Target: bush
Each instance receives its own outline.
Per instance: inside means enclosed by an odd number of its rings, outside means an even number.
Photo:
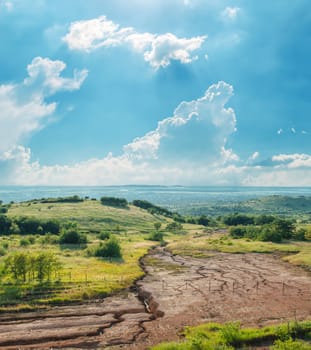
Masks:
[[[279,231],[272,229],[274,228],[265,227],[258,238],[262,241],[270,241],[276,243],[280,243],[282,240],[282,235]]]
[[[237,226],[233,226],[235,227],[230,227],[229,232],[230,235],[234,238],[241,238],[245,236],[246,235],[246,231],[245,227]]]
[[[4,247],[0,247],[0,256],[4,256],[6,253],[7,252],[5,248]]]
[[[224,217],[223,220],[224,224],[228,225],[228,226],[247,225],[253,225],[254,223],[254,217],[248,215],[235,213]]]
[[[30,241],[28,239],[24,238],[20,239],[20,246],[24,247],[30,245]]]
[[[64,197],[52,198],[43,198],[39,201],[42,203],[77,203],[85,201],[83,200],[85,199],[81,198],[77,195],[73,195],[73,196]]]
[[[307,230],[304,228],[300,228],[294,232],[293,237],[295,240],[300,241],[304,241],[306,240],[306,236]]]
[[[204,215],[203,215],[199,217],[197,221],[197,222],[199,225],[208,226],[210,223],[210,219],[208,218]]]
[[[116,207],[125,208],[129,205],[128,204],[127,200],[123,198],[109,197],[101,197],[101,203],[104,205]]]
[[[6,235],[10,234],[10,229],[12,222],[12,220],[6,216],[4,215],[0,215],[0,235]]]
[[[235,345],[239,343],[240,341],[240,323],[238,322],[231,322],[233,323],[228,323],[224,325],[222,329],[220,330],[221,334],[223,340],[226,345]]]
[[[64,231],[60,237],[59,242],[61,244],[86,244],[87,242],[87,240],[86,235],[82,234],[77,231],[73,229],[65,231]]]
[[[271,350],[310,350],[310,345],[300,341],[294,341],[294,340],[290,338],[290,339],[284,341],[280,340],[277,340],[272,347]]]
[[[175,231],[180,230],[184,227],[181,225],[182,224],[175,221],[172,222],[168,224],[167,223],[166,230],[174,232]]]
[[[120,258],[122,257],[120,243],[113,237],[108,240],[108,241],[104,243],[100,243],[99,247],[96,248],[95,251],[94,255],[97,257],[110,258]]]
[[[153,241],[157,241],[162,242],[163,240],[164,235],[163,232],[156,231],[156,232],[151,233],[148,237],[147,239]]]
[[[98,238],[102,240],[106,240],[110,238],[110,233],[108,232],[102,231],[104,232],[101,232],[98,236]]]

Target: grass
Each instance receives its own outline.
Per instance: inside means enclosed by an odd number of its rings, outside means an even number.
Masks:
[[[24,216],[45,219],[57,219],[62,222],[72,221],[77,223],[79,229],[87,234],[88,242],[87,247],[79,246],[53,244],[44,236],[0,236],[0,273],[3,267],[4,260],[8,254],[21,251],[34,253],[43,251],[53,253],[61,263],[62,268],[51,277],[51,282],[41,286],[36,282],[24,284],[18,284],[8,277],[0,275],[0,306],[3,310],[31,309],[42,305],[66,303],[101,297],[131,286],[135,280],[142,276],[143,272],[139,265],[139,259],[146,254],[155,243],[145,239],[154,228],[154,223],[160,220],[166,222],[163,218],[151,214],[139,208],[131,206],[125,209],[104,206],[98,201],[88,201],[77,203],[18,203],[11,206],[8,215],[12,217]],[[98,233],[103,231],[111,232],[116,236],[120,243],[122,251],[122,259],[115,259],[111,260],[92,257],[86,252],[99,245],[100,241]],[[29,240],[30,237],[33,243],[21,244],[21,240]],[[52,239],[58,236],[51,236]]]
[[[138,263],[139,258],[147,253],[148,249],[152,246],[152,242],[146,241],[139,235],[131,235],[131,237],[124,235],[118,235],[122,249],[122,260],[108,260],[87,256],[86,250],[68,248],[64,249],[57,245],[45,244],[36,243],[25,248],[19,245],[19,237],[9,237],[9,251],[14,252],[21,251],[35,253],[44,250],[52,253],[56,255],[62,266],[61,270],[54,274],[51,279],[51,283],[47,283],[39,288],[38,283],[17,284],[7,276],[2,278],[2,285],[0,289],[0,305],[5,306],[7,310],[18,308],[21,302],[24,306],[46,304],[59,304],[104,296],[130,286],[137,278],[141,277],[143,273]],[[94,237],[89,246],[96,245],[97,241]],[[0,267],[3,262],[5,256],[0,259]]]
[[[216,350],[247,349],[253,346],[264,344],[269,344],[272,349],[279,350],[298,350],[311,349],[310,341],[311,337],[311,321],[305,321],[303,322],[294,322],[273,326],[269,326],[262,328],[241,328],[238,322],[230,323],[222,325],[215,323],[210,323],[194,327],[186,327],[183,333],[185,338],[184,342],[160,344],[151,349],[156,350]]]
[[[115,230],[128,230],[132,229],[136,231],[144,231],[152,229],[154,222],[159,221],[159,218],[142,209],[132,206],[126,209],[104,206],[98,201],[87,200],[79,203],[52,203],[28,202],[13,204],[9,210],[8,217],[17,217],[24,216],[38,218],[45,220],[48,219],[56,219],[62,221],[76,221],[81,229],[86,231]]]
[[[179,238],[174,238],[169,242],[168,247],[174,254],[185,255],[200,258],[207,258],[214,255],[215,252],[234,253],[234,254],[241,253],[281,253],[284,255],[283,259],[293,264],[311,267],[311,242],[304,242],[288,241],[283,243],[279,243],[255,241],[244,239],[232,239],[225,233],[209,233],[205,236],[203,231],[198,231],[189,233],[181,239]]]

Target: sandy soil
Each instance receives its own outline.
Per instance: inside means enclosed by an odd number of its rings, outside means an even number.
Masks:
[[[297,320],[311,318],[311,275],[303,270],[281,261],[278,256],[263,254],[228,254],[216,253],[213,257],[206,259],[197,259],[174,256],[160,248],[153,252],[151,256],[145,260],[144,268],[148,274],[144,279],[138,281],[134,290],[97,302],[67,307],[56,307],[44,312],[11,314],[0,315],[0,349],[103,349],[107,347],[133,349],[146,349],[151,345],[164,341],[178,339],[183,326],[199,324],[205,322],[224,322],[232,320],[240,320],[243,325],[260,326],[270,323],[277,323],[296,318]]]

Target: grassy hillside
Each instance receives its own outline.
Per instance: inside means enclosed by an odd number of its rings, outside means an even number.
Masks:
[[[99,231],[105,229],[114,230],[117,228],[123,230],[145,231],[152,228],[155,221],[159,220],[163,220],[163,218],[152,215],[148,212],[134,206],[129,205],[128,208],[118,208],[102,205],[100,201],[86,200],[86,201],[74,203],[43,203],[36,201],[13,204],[9,209],[8,216],[12,217],[17,216],[22,216],[33,217],[41,219],[57,219],[63,221],[73,221],[78,223],[79,227],[83,230]]]
[[[0,280],[2,285],[0,289],[0,306],[7,308],[32,308],[33,306],[64,303],[99,297],[130,286],[133,282],[143,274],[139,264],[139,258],[146,254],[149,248],[157,243],[147,239],[154,230],[154,222],[166,223],[165,218],[153,215],[142,209],[130,205],[126,208],[117,208],[102,205],[99,201],[87,200],[82,202],[70,203],[43,203],[36,201],[13,204],[7,214],[9,218],[30,217],[40,220],[57,219],[63,226],[72,222],[76,230],[85,234],[87,238],[87,244],[59,244],[59,235],[27,235],[13,234],[5,236],[0,236]],[[27,274],[27,282],[14,280],[14,276],[4,273],[5,262],[8,257],[21,253],[31,256],[38,256],[41,252],[51,253],[61,266],[58,270],[53,272],[49,280],[39,284],[36,280],[28,280]],[[117,240],[121,247],[122,258],[97,258],[93,253],[101,244],[105,244],[105,239],[100,237],[102,232],[108,233]]]

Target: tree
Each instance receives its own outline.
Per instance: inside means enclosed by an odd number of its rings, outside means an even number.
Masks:
[[[156,222],[155,221],[154,226],[157,232],[158,231],[159,231],[162,225],[162,223],[160,222]]]
[[[288,239],[292,238],[295,228],[295,226],[293,222],[289,220],[283,219],[277,219],[274,223],[273,225],[276,231],[278,231],[284,239]]]
[[[50,279],[52,272],[57,271],[57,270],[60,266],[60,264],[56,256],[50,253],[41,253],[35,257],[35,270],[37,275],[37,279],[41,282],[43,282],[43,280],[50,280]]]
[[[181,224],[174,221],[172,222],[168,224],[167,223],[166,229],[169,231],[174,231],[181,230],[183,228]]]
[[[200,216],[198,219],[198,223],[199,225],[208,226],[210,222],[210,219],[208,218],[204,215]]]
[[[19,281],[26,282],[28,276],[28,280],[33,280],[37,279],[41,283],[45,280],[50,280],[51,274],[59,269],[61,265],[55,255],[51,253],[47,253],[43,252],[36,255],[35,254],[17,253],[11,255],[6,258],[4,262],[4,272],[7,274],[12,276],[14,280]]]
[[[8,235],[10,233],[10,229],[12,222],[12,220],[11,219],[4,215],[0,215],[0,235]]]
[[[29,263],[27,254],[20,252],[21,253],[16,253],[9,256],[5,259],[4,264],[4,271],[9,274],[11,274],[16,281],[20,281],[21,279],[24,283],[26,280],[26,278],[29,267]]]
[[[109,197],[101,197],[101,202],[103,205],[116,207],[125,208],[129,205],[128,204],[127,200],[123,198]]]

